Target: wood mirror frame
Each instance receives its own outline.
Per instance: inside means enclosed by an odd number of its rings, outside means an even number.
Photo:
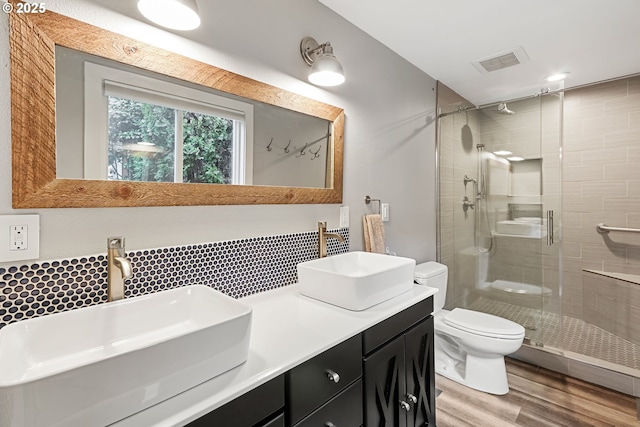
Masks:
[[[41,208],[163,206],[266,204],[309,204],[342,202],[342,173],[344,126],[344,111],[339,108],[292,93],[174,53],[163,50],[62,15],[48,11],[41,14],[10,14],[11,102],[12,150],[12,203],[14,208]],[[58,179],[56,175],[55,45],[63,46],[243,97],[307,114],[333,122],[333,163],[328,175],[329,188],[309,188],[217,184],[167,183]]]

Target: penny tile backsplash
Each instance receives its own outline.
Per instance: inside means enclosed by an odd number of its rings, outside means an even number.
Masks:
[[[317,258],[318,242],[318,233],[314,231],[180,246],[130,251],[126,253],[133,266],[133,276],[126,281],[126,298],[194,284],[204,284],[232,297],[238,298],[275,288],[290,285],[297,281],[296,264]],[[0,267],[0,328],[17,321],[107,302],[107,253],[99,255],[50,261],[4,267]],[[333,239],[328,240],[328,255],[348,252],[349,228],[331,230],[345,237],[345,244]]]

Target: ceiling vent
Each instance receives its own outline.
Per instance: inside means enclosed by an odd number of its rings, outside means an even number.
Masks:
[[[522,47],[517,47],[510,50],[491,55],[471,62],[481,73],[487,73],[514,66],[529,61],[529,57],[528,56]]]

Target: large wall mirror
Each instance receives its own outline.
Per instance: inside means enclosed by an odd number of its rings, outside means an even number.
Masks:
[[[342,203],[342,161],[344,126],[344,110],[125,37],[47,10],[44,14],[25,15],[10,14],[13,181],[13,208],[151,206],[310,203]]]

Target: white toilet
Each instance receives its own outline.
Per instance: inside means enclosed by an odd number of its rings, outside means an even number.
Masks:
[[[415,282],[440,290],[434,297],[435,367],[437,373],[469,387],[485,392],[502,395],[509,392],[504,356],[513,353],[521,347],[526,330],[520,325],[507,319],[484,313],[458,308],[451,310],[444,310],[447,288],[448,271],[446,266],[435,262],[427,262],[415,266]]]

